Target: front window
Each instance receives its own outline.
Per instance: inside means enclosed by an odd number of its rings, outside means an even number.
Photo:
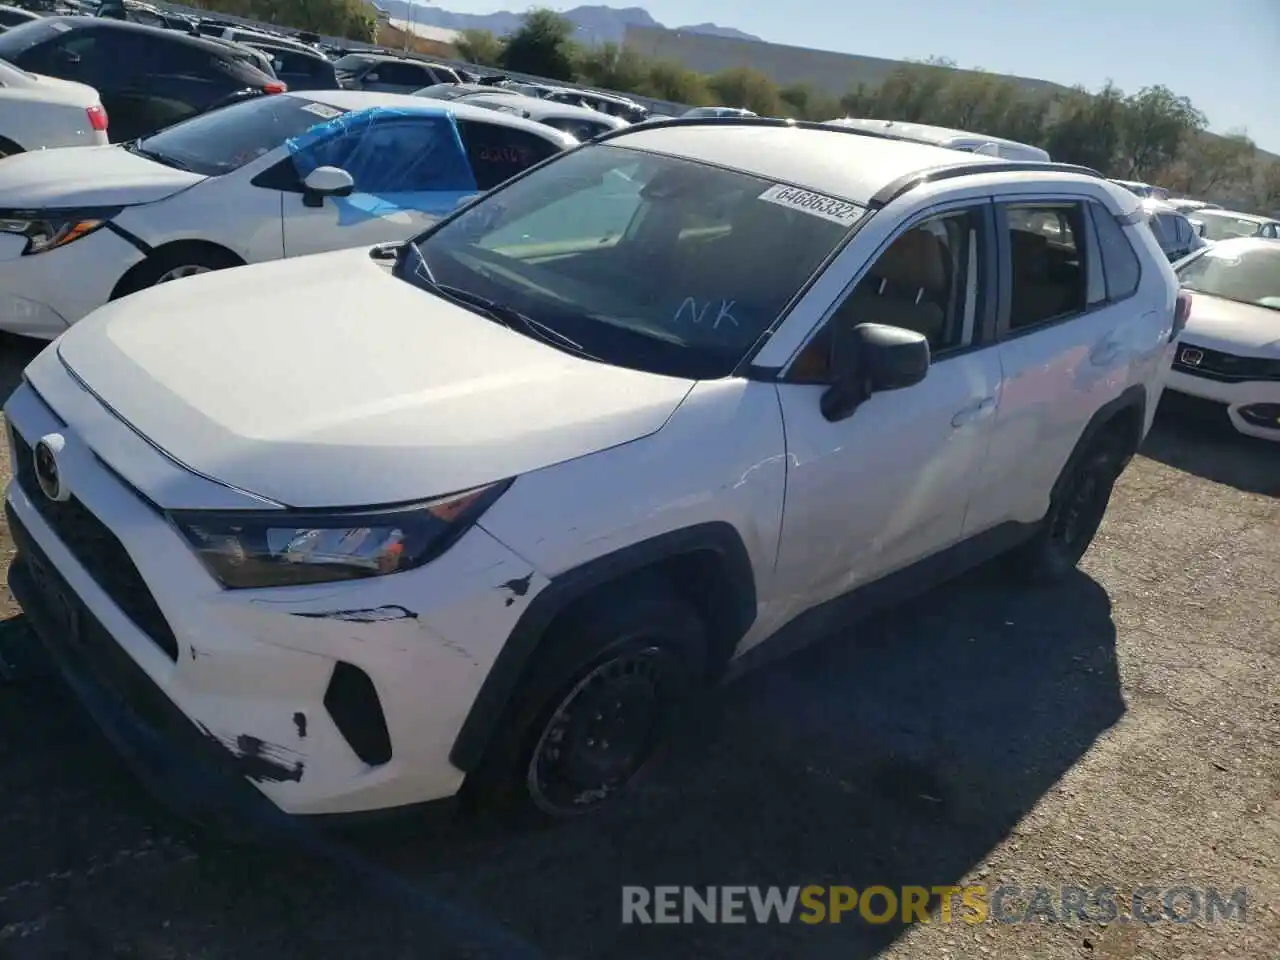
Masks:
[[[1207,240],[1218,241],[1234,238],[1251,237],[1260,234],[1262,223],[1253,219],[1201,210],[1196,217],[1204,224],[1204,236]]]
[[[292,95],[276,95],[254,99],[197,116],[138,141],[133,149],[160,162],[205,175],[214,176],[230,173],[268,153],[317,124],[330,120],[344,113],[341,109]]]
[[[607,363],[668,375],[707,379],[728,376],[820,266],[867,213],[864,207],[852,202],[696,162],[604,144],[581,148],[480,200],[457,217],[417,239],[434,281],[512,308],[579,345],[583,352]]]
[[[1208,248],[1199,256],[1184,265],[1177,271],[1183,288],[1191,292],[1280,310],[1280,247],[1260,241],[1254,244],[1230,244]]]

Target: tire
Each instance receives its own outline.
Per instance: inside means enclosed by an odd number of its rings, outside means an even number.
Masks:
[[[156,285],[185,277],[241,265],[240,261],[233,255],[213,247],[179,247],[167,251],[162,250],[140,264],[130,279],[126,292],[130,293]]]
[[[1127,461],[1126,452],[1116,433],[1106,431],[1070,461],[1056,484],[1049,509],[1036,535],[1008,558],[1021,577],[1031,583],[1046,584],[1063,580],[1075,570],[1094,539],[1107,509],[1114,485]]]
[[[681,729],[694,695],[702,688],[706,656],[705,628],[696,611],[656,578],[603,588],[558,620],[519,687],[505,720],[477,770],[468,778],[465,793],[471,808],[513,823],[562,821],[595,811],[613,799],[653,765],[667,742]]]

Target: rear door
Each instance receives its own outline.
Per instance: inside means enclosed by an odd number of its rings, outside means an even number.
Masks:
[[[1044,517],[1056,480],[1092,415],[1128,386],[1130,364],[1145,343],[1153,314],[1144,312],[1146,299],[1138,295],[1141,265],[1117,218],[1097,200],[1064,196],[1011,197],[997,205],[997,235],[1001,248],[1001,287],[998,326],[1003,383],[990,447],[966,517],[965,536],[972,536],[1006,522],[1033,523]],[[1114,266],[1104,273],[1103,261]]]
[[[369,124],[354,124],[341,134],[302,150],[293,160],[299,178],[319,166],[336,166],[348,171],[356,183],[350,197],[310,198],[302,188],[287,191],[283,199],[284,243],[287,257],[408,238],[455,208],[463,198],[476,194],[474,179],[465,156],[458,152],[448,117],[423,115]]]
[[[479,189],[489,190],[533,165],[551,157],[562,149],[559,145],[530,132],[499,124],[470,119],[456,121]]]

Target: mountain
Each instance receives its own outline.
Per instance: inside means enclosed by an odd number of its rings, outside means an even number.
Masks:
[[[504,11],[484,15],[456,13],[437,7],[397,0],[377,0],[379,6],[388,11],[393,18],[418,24],[452,30],[480,29],[501,36],[514,32],[523,24],[523,13]],[[580,42],[593,45],[608,42],[621,43],[628,26],[663,27],[644,8],[632,7],[617,9],[606,6],[580,6],[562,13],[578,28],[576,37]],[[729,27],[720,27],[713,22],[673,28],[680,31],[756,41],[760,38]]]

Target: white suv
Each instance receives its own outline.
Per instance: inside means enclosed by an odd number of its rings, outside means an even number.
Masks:
[[[19,552],[9,583],[72,685],[145,774],[177,769],[171,752],[231,772],[227,782],[292,814],[349,814],[462,794],[558,817],[594,808],[634,777],[700,690],[759,655],[765,641],[865,611],[999,553],[1016,549],[1021,571],[1048,578],[1070,571],[1093,538],[1115,481],[1150,426],[1184,314],[1173,275],[1133,195],[1080,168],[979,157],[863,132],[752,118],[661,121],[612,134],[536,166],[409,241],[227,270],[149,289],[100,308],[41,353],[7,405],[17,474],[6,501]],[[208,797],[188,790],[176,800],[192,809]]]

